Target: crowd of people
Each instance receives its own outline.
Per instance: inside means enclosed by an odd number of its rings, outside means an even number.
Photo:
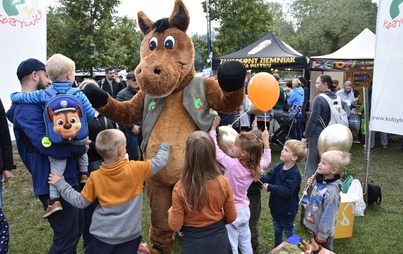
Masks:
[[[185,161],[181,177],[174,187],[172,197],[172,206],[168,212],[168,225],[182,236],[182,253],[258,253],[259,241],[259,220],[261,208],[261,189],[270,192],[269,206],[274,226],[274,247],[279,245],[287,238],[295,234],[294,222],[299,209],[303,210],[303,224],[312,232],[316,242],[329,250],[333,250],[333,239],[338,209],[340,205],[339,189],[341,172],[351,161],[348,153],[337,151],[329,151],[320,155],[317,144],[320,133],[325,128],[319,119],[327,125],[330,119],[330,108],[322,97],[316,96],[309,107],[309,82],[303,77],[291,80],[285,87],[280,87],[279,99],[269,114],[286,113],[295,118],[296,125],[291,137],[282,147],[279,164],[271,166],[270,134],[280,127],[276,121],[266,119],[266,114],[261,115],[247,114],[251,106],[247,96],[247,86],[252,74],[248,73],[245,80],[245,99],[240,109],[239,134],[230,149],[222,149],[217,142],[219,125],[233,125],[236,118],[234,114],[216,116],[209,132],[197,131],[191,134],[186,141]],[[123,102],[131,99],[140,90],[134,73],[130,71],[126,77],[127,82],[116,82],[114,68],[106,68],[105,73],[106,77],[98,83],[93,80],[85,80],[79,84],[79,91],[74,94],[84,105],[83,113],[88,121],[88,136],[79,142],[71,141],[51,144],[51,150],[43,138],[47,135],[43,115],[43,107],[53,96],[44,90],[51,88],[61,92],[70,90],[74,83],[75,64],[70,58],[56,53],[45,64],[36,59],[27,59],[18,66],[17,75],[21,85],[21,91],[12,94],[13,103],[7,114],[0,100],[1,141],[0,224],[7,222],[2,211],[2,183],[6,183],[12,176],[11,170],[16,168],[13,161],[11,141],[6,116],[13,125],[18,152],[22,160],[32,177],[34,192],[43,205],[44,215],[53,231],[53,240],[48,253],[75,253],[79,239],[83,236],[85,253],[130,253],[139,248],[141,240],[142,193],[144,181],[163,169],[170,157],[170,144],[162,143],[157,153],[153,158],[143,161],[140,145],[141,141],[141,121],[125,127],[111,121],[94,109],[81,89],[88,85],[96,85],[114,98]],[[318,93],[323,93],[332,98],[339,96],[351,111],[360,99],[354,94],[351,82],[345,82],[342,89],[336,93],[335,82],[327,75],[321,75],[316,79],[315,87]],[[302,208],[298,202],[302,182],[307,184],[308,190]],[[8,253],[8,237],[4,244],[0,244],[1,252]],[[305,164],[304,179],[297,163],[304,160]],[[306,113],[310,107],[310,118]]]

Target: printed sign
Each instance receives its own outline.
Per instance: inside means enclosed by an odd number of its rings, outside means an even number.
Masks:
[[[35,58],[45,63],[46,59],[46,5],[46,1],[40,0],[4,0],[0,2],[0,32],[1,36],[0,45],[0,68],[2,71],[3,80],[8,84],[2,84],[0,95],[6,111],[11,105],[10,94],[15,91],[20,91],[21,87],[16,74],[17,67],[23,61],[29,58]],[[15,139],[11,128],[10,128],[12,138]]]
[[[370,130],[403,135],[403,112],[400,104],[402,97],[403,86],[401,80],[401,72],[403,69],[403,48],[402,44],[403,38],[403,0],[383,0],[379,1],[377,22],[376,35],[376,45],[374,67],[374,73],[372,93],[372,104],[370,115]]]

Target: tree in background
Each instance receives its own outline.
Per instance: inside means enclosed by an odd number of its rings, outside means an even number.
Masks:
[[[286,14],[283,10],[283,5],[279,3],[272,2],[271,4],[270,2],[270,7],[274,16],[273,21],[274,19],[274,23],[272,27],[272,31],[277,37],[286,42],[289,44],[291,43],[293,38],[295,38],[296,34],[296,32],[294,28],[294,26],[291,20],[292,17],[287,17],[287,12]]]
[[[299,51],[308,56],[322,55],[334,52],[346,44],[366,28],[374,32],[376,25],[377,5],[370,0],[339,0],[335,1],[321,0],[311,1],[313,0],[295,0],[290,6],[289,12],[291,19],[295,26],[295,34],[287,38],[280,38],[286,41]]]
[[[192,37],[193,45],[194,43],[195,53],[195,60],[194,65],[197,72],[201,72],[205,66],[208,66],[209,64],[207,61],[208,56],[207,55],[207,36],[205,35],[194,34]]]
[[[136,21],[127,17],[120,17],[114,16],[116,7],[120,4],[120,0],[99,1],[75,0],[59,0],[59,6],[49,8],[47,17],[48,21],[47,24],[48,56],[58,53],[64,54],[74,60],[76,64],[76,68],[86,71],[92,71],[92,67],[103,67],[110,66],[130,70],[134,69],[139,62],[139,50],[142,37],[141,33],[135,31]]]
[[[213,43],[214,55],[222,55],[234,52],[246,46],[260,38],[270,31],[273,23],[273,15],[268,3],[263,0],[209,0],[210,6],[210,20],[220,22],[220,27],[216,29],[218,34]],[[206,3],[205,0],[202,4],[205,12],[206,12]]]

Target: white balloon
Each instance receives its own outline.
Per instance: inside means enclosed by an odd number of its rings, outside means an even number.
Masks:
[[[229,153],[232,148],[235,144],[236,139],[238,136],[239,135],[236,130],[229,126],[220,126],[218,130],[218,136],[217,141],[218,145],[225,153],[229,155]]]
[[[326,127],[321,133],[318,139],[318,147],[319,155],[321,155],[325,152],[331,150],[337,150],[345,152],[349,152],[352,145],[353,136],[349,128],[341,124],[334,124]]]

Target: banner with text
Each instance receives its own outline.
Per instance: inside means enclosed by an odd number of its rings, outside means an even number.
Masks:
[[[310,69],[312,70],[323,71],[348,71],[352,72],[357,71],[357,72],[368,71],[372,71],[373,69],[374,62],[371,60],[342,60],[322,59],[318,59],[312,58],[310,64]]]
[[[29,58],[35,58],[45,63],[46,59],[46,5],[46,1],[41,0],[21,1],[14,1],[8,0],[0,2],[0,32],[1,36],[0,45],[0,66],[2,78],[0,97],[4,105],[6,111],[10,108],[11,104],[10,97],[11,92],[20,91],[20,84],[16,74],[17,67],[23,61]],[[12,128],[10,128],[12,134]]]
[[[309,59],[304,56],[294,56],[290,57],[254,57],[232,58],[220,58],[220,57],[213,59],[213,69],[217,69],[219,65],[225,62],[230,61],[238,61],[244,64],[246,69],[255,69],[259,70],[264,69],[302,69],[306,68],[309,61]]]
[[[403,110],[400,104],[402,99],[403,83],[401,75],[403,68],[403,1],[383,0],[379,1],[377,22],[376,35],[376,47],[375,52],[372,95],[372,103],[370,121],[370,130],[403,135]]]

